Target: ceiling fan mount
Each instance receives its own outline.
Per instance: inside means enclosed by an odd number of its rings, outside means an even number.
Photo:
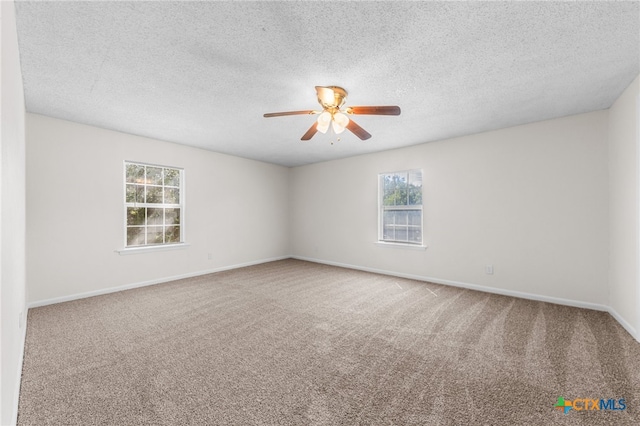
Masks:
[[[322,107],[322,111],[310,110],[290,111],[284,112],[268,113],[264,114],[265,118],[292,115],[304,115],[315,114],[319,115],[317,120],[302,137],[301,140],[309,140],[319,131],[324,134],[331,125],[336,135],[347,129],[353,133],[362,140],[370,139],[371,135],[346,115],[358,115],[356,114],[379,115],[400,115],[401,109],[397,106],[354,106],[343,109],[348,93],[344,88],[337,86],[316,86],[317,100]]]
[[[339,110],[344,104],[348,95],[345,89],[337,86],[330,86],[324,87],[320,86],[316,86],[317,97],[318,101],[324,110],[333,109]]]

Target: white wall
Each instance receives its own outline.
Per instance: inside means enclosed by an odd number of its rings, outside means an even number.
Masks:
[[[0,5],[1,47],[0,72],[1,76],[0,137],[1,144],[0,203],[0,277],[1,281],[0,306],[1,361],[0,414],[0,424],[5,425],[14,424],[16,420],[22,357],[24,342],[25,276],[25,107],[22,81],[18,50],[14,5],[12,1],[2,1]]]
[[[640,329],[640,279],[638,272],[640,267],[639,232],[640,212],[638,206],[639,202],[640,154],[639,150],[640,138],[638,131],[640,124],[638,105],[640,94],[640,77],[637,77],[623,93],[609,110],[609,159],[610,181],[609,185],[610,201],[610,271],[609,275],[610,305],[627,327],[636,330],[632,330],[640,340],[638,333]]]
[[[27,114],[27,264],[28,300],[32,303],[49,302],[88,293],[97,293],[118,287],[191,275],[238,265],[264,261],[289,255],[288,221],[289,217],[288,182],[289,169],[283,167],[74,123],[34,114]],[[123,164],[125,160],[137,161],[184,168],[186,187],[186,242],[191,245],[185,249],[122,256],[114,251],[124,247]]]
[[[600,111],[373,154],[299,167],[292,170],[290,195],[293,200],[292,249],[294,256],[367,269],[374,269],[456,284],[484,286],[507,294],[522,293],[577,302],[583,306],[602,307],[607,304],[608,210],[607,129],[607,111]],[[377,238],[377,173],[415,168],[423,169],[424,232],[427,249],[423,251],[384,247],[374,244]],[[494,275],[485,275],[486,264],[494,265]]]

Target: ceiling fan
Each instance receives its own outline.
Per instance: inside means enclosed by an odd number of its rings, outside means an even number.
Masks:
[[[317,99],[322,107],[322,111],[312,110],[290,111],[284,112],[268,113],[264,114],[265,118],[282,116],[295,115],[315,114],[319,115],[316,121],[302,137],[301,140],[309,140],[319,131],[325,134],[331,124],[335,133],[340,135],[346,128],[362,140],[370,139],[371,135],[347,116],[360,114],[373,115],[400,115],[400,107],[396,106],[353,106],[342,109],[347,97],[347,93],[345,89],[337,86],[316,86]]]

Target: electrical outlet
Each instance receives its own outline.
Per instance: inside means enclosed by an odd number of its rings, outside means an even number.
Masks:
[[[212,260],[213,258],[213,257],[212,253],[208,253],[208,260]]]
[[[491,275],[495,272],[494,271],[493,265],[486,265],[485,268],[485,273],[489,275]]]

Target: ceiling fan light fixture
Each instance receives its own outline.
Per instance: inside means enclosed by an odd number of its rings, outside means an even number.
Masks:
[[[346,114],[340,113],[335,113],[333,116],[332,125],[333,129],[336,134],[339,134],[343,132],[348,124],[349,124],[349,119]]]
[[[265,118],[283,116],[317,114],[317,119],[302,137],[301,140],[306,141],[311,139],[317,132],[326,133],[331,125],[334,133],[338,134],[342,133],[346,129],[363,141],[371,138],[371,135],[354,121],[349,118],[346,114],[353,115],[363,114],[370,115],[391,115],[395,116],[400,115],[400,107],[396,106],[354,106],[342,109],[347,97],[347,92],[344,88],[337,86],[316,86],[317,99],[322,107],[322,111],[308,110],[287,111],[283,112],[267,113],[263,115]]]
[[[318,116],[317,123],[317,130],[322,133],[326,133],[332,120],[332,117],[330,113],[326,111],[324,111]]]

